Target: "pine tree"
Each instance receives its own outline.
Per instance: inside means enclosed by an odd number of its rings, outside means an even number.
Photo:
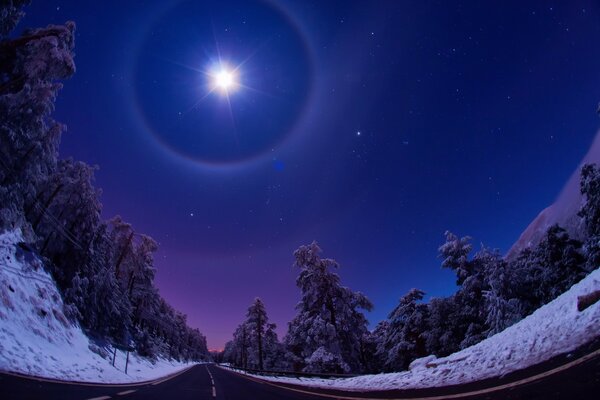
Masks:
[[[383,371],[385,368],[385,363],[387,359],[387,353],[385,349],[386,339],[389,335],[388,332],[390,324],[388,320],[383,320],[377,324],[373,331],[367,333],[364,338],[364,352],[366,372],[375,373]]]
[[[251,341],[254,344],[257,363],[256,363],[259,370],[264,370],[264,346],[266,327],[268,323],[268,319],[263,302],[257,297],[249,308],[247,314],[246,326],[250,329]]]
[[[600,170],[596,164],[587,164],[582,167],[580,185],[580,190],[585,200],[578,215],[583,219],[588,236],[596,236],[600,235]]]
[[[548,229],[546,234],[540,243],[533,252],[533,260],[530,273],[535,283],[533,289],[538,301],[535,308],[547,303],[561,294],[585,276],[584,259],[581,253],[581,243],[569,237],[568,233],[556,224]]]
[[[446,356],[459,350],[461,341],[464,339],[464,330],[461,324],[458,324],[455,318],[459,311],[454,296],[444,298],[432,298],[428,305],[428,312],[427,331],[423,334],[426,344],[427,353],[439,356]]]
[[[587,164],[583,166],[581,173],[580,189],[584,199],[583,204],[578,214],[582,219],[584,223],[586,235],[585,241],[583,245],[583,252],[586,258],[585,268],[586,274],[596,269],[600,266],[600,170],[596,164]]]
[[[55,99],[62,85],[56,81],[69,78],[76,70],[73,60],[74,34],[75,25],[71,21],[63,25],[25,31],[23,35],[14,39],[6,39],[7,35],[16,25],[22,14],[21,7],[29,2],[19,0],[0,4],[0,40],[0,56],[0,227],[22,228],[30,239],[34,235],[24,223],[29,214],[25,211],[39,205],[37,199],[40,193],[40,186],[56,168],[58,146],[64,127],[51,118]]]
[[[25,14],[22,10],[23,7],[30,4],[30,0],[12,0],[10,1],[3,1],[0,5],[0,40],[4,40],[13,29],[15,28],[19,21]]]
[[[467,236],[462,238],[459,238],[450,231],[445,231],[446,242],[438,249],[441,259],[443,257],[442,266],[451,269],[456,273],[457,279],[457,284],[460,285],[464,282],[464,280],[472,274],[472,263],[467,259],[472,250],[472,246],[470,243],[471,238]]]
[[[484,303],[486,319],[485,324],[487,328],[487,336],[490,336],[503,330],[523,318],[525,310],[524,299],[520,298],[520,292],[524,282],[519,270],[514,263],[510,264],[501,257],[497,252],[489,254],[486,258],[485,278]]]
[[[233,340],[229,342],[224,352],[224,359],[228,362],[244,368],[250,368],[262,370],[269,369],[280,369],[289,367],[286,353],[282,344],[278,341],[275,324],[269,323],[269,319],[263,302],[257,297],[248,309],[245,321],[238,326],[233,336]]]
[[[0,2],[0,229],[21,230],[27,243],[41,254],[63,293],[68,315],[77,319],[90,335],[108,339],[117,344],[130,344],[131,333],[135,336],[140,354],[200,359],[207,356],[206,340],[200,333],[187,325],[185,316],[173,310],[160,296],[153,282],[154,276],[152,254],[158,247],[150,237],[135,234],[131,226],[117,217],[107,224],[100,221],[100,190],[93,186],[94,168],[82,162],[58,159],[58,147],[64,126],[52,119],[55,99],[62,86],[58,81],[69,78],[75,71],[73,56],[75,24],[71,22],[25,31],[20,37],[10,38],[9,34],[23,15],[22,8],[29,1],[12,0]]]
[[[338,268],[338,264],[333,259],[320,259],[321,250],[314,241],[310,246],[302,246],[294,252],[295,260],[294,266],[301,271],[296,282],[301,291],[301,300],[296,307],[298,313],[290,323],[285,342],[291,353],[300,359],[305,359],[298,366],[312,371],[322,367],[328,369],[321,372],[362,371],[364,367],[361,357],[362,341],[367,329],[367,321],[360,309],[371,310],[373,304],[361,293],[352,291],[348,288],[341,285],[339,276],[330,270]]]
[[[388,316],[388,325],[383,338],[383,342],[379,349],[379,355],[384,361],[384,369],[390,371],[397,371],[405,369],[409,365],[412,360],[426,355],[425,338],[424,334],[427,328],[428,309],[426,304],[420,303],[424,295],[423,291],[416,289],[411,289],[408,293],[401,298],[398,305]]]

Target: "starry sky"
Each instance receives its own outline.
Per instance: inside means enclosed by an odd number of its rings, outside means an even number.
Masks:
[[[107,0],[100,2],[34,0],[18,29],[74,20],[77,24],[76,51],[77,72],[58,96],[55,118],[69,126],[62,139],[61,154],[99,165],[96,182],[102,189],[103,217],[120,214],[139,232],[149,234],[159,242],[156,283],[164,297],[207,335],[209,348],[221,349],[256,295],[264,300],[270,316],[283,335],[298,299],[292,253],[300,245],[316,240],[326,255],[339,261],[343,283],[368,295],[376,307],[367,317],[373,325],[386,316],[404,292],[415,286],[435,297],[454,292],[454,276],[441,268],[436,251],[448,229],[505,252],[534,217],[555,198],[589,146],[600,124],[595,111],[600,95],[600,4],[594,1],[376,1],[277,1]],[[235,74],[236,86],[224,91],[214,87],[214,74],[224,68]]]

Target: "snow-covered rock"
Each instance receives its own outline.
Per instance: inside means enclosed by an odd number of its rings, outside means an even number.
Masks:
[[[536,218],[530,223],[507,253],[506,257],[510,259],[516,256],[523,250],[527,248],[533,247],[539,243],[551,225],[557,224],[566,229],[570,236],[580,239],[583,226],[581,219],[577,214],[581,206],[583,199],[580,190],[580,175],[582,166],[589,163],[600,164],[600,130],[596,135],[592,145],[563,188],[553,204],[542,210]]]
[[[272,381],[300,384],[309,386],[349,390],[375,390],[408,389],[454,385],[500,376],[540,363],[553,357],[576,349],[600,336],[600,300],[580,312],[577,307],[578,297],[600,290],[600,269],[597,269],[565,293],[524,319],[503,331],[473,346],[443,358],[428,357],[413,361],[409,371],[330,380],[310,378],[259,377]]]
[[[434,363],[437,358],[435,355],[430,355],[428,356],[416,359],[410,363],[409,368],[407,368],[411,371],[417,370],[418,369],[429,368],[435,365]]]
[[[23,240],[20,232],[16,231],[0,232],[0,371],[14,372],[43,377],[77,381],[122,383],[149,380],[173,373],[191,365],[170,360],[159,360],[153,363],[134,354],[130,355],[128,373],[124,373],[126,354],[117,350],[115,366],[111,366],[113,349],[107,346],[101,346],[89,340],[79,326],[69,321],[64,315],[62,299],[52,278],[43,268],[42,262],[31,252],[17,245]]]

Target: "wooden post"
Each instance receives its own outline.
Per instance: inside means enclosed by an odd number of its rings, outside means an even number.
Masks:
[[[128,365],[129,355],[129,350],[127,350],[126,361],[125,370],[125,374],[127,374]]]
[[[112,362],[112,366],[116,365],[115,364],[116,352],[116,347],[114,347],[113,356]]]

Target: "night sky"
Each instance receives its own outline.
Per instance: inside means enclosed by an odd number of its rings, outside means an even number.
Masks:
[[[450,271],[442,270],[436,253],[447,228],[505,252],[534,217],[555,198],[589,146],[600,124],[595,109],[600,96],[600,4],[595,1],[412,2],[404,1],[162,1],[106,0],[102,2],[33,0],[19,29],[73,20],[77,23],[76,50],[77,73],[60,92],[55,117],[69,127],[62,140],[61,155],[100,165],[96,182],[102,189],[103,217],[121,214],[138,232],[149,234],[159,242],[157,285],[165,298],[207,336],[209,348],[222,348],[255,296],[263,298],[270,316],[283,335],[298,299],[292,253],[300,245],[317,240],[326,255],[340,261],[343,283],[366,294],[376,305],[368,317],[372,325],[384,318],[404,292],[416,286],[432,297],[453,293],[455,279]],[[230,72],[235,84],[227,90],[215,86],[215,78],[223,69]]]

